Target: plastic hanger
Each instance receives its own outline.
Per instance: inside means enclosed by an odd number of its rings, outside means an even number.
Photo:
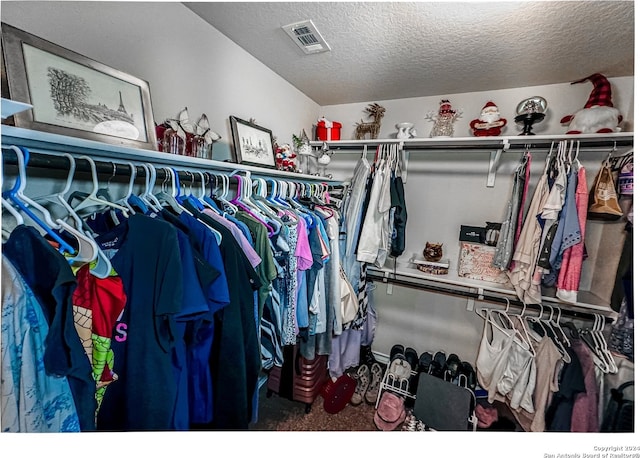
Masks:
[[[144,202],[149,206],[151,210],[155,212],[159,212],[162,210],[162,206],[155,196],[152,191],[156,181],[156,170],[153,165],[148,163],[141,164],[145,170],[145,188],[141,197]]]
[[[203,211],[205,207],[201,201],[195,196],[193,192],[193,188],[195,180],[193,173],[189,171],[185,171],[186,174],[190,176],[191,180],[189,185],[188,192],[185,193],[183,199],[191,203],[198,211]],[[177,176],[177,171],[173,170],[176,174]]]
[[[614,374],[618,372],[618,369],[612,354],[609,350],[606,341],[602,332],[605,326],[605,320],[604,316],[600,315],[596,315],[598,322],[597,326],[594,329],[597,344],[604,358],[604,361],[607,366],[610,373]]]
[[[129,162],[128,165],[131,170],[130,177],[127,189],[125,196],[116,203],[120,204],[124,206],[128,209],[131,214],[136,214],[136,212],[132,205],[130,201],[131,197],[133,194],[133,187],[136,177],[137,173],[137,169],[133,163]]]
[[[207,172],[205,174],[207,178],[207,184],[209,184],[209,194],[207,194],[205,184],[205,190],[202,197],[202,201],[207,204],[209,208],[216,212],[219,215],[224,217],[224,212],[219,208],[218,204],[214,201],[215,194],[218,189],[218,175]]]
[[[594,323],[592,329],[580,329],[580,336],[581,338],[592,352],[594,357],[594,363],[599,369],[605,373],[609,373],[611,369],[604,354],[603,353],[599,341],[596,340],[594,328],[599,324],[599,315],[594,315]]]
[[[32,199],[37,202],[47,201],[61,205],[67,212],[68,216],[72,218],[75,223],[77,229],[85,227],[83,221],[69,204],[66,199],[66,195],[70,189],[76,169],[76,165],[74,157],[70,154],[64,152],[64,156],[68,158],[69,162],[69,168],[67,178],[63,189],[57,193],[36,197]]]
[[[541,318],[541,322],[544,323],[551,332],[549,333],[559,351],[561,352],[563,361],[567,363],[571,363],[571,358],[564,343],[559,335],[554,322],[553,323],[553,318],[554,308],[551,306],[549,306],[549,316],[546,320]]]
[[[508,313],[510,306],[510,300],[505,296],[506,306],[505,310],[497,309],[491,309],[488,313],[494,313],[498,318],[504,327],[514,331],[517,338],[513,340],[523,348],[524,348],[530,351],[535,357],[535,353],[531,342],[527,333],[524,333],[517,329],[512,319],[515,316]],[[523,330],[525,330],[524,323],[523,323]]]
[[[85,230],[86,225],[64,198],[70,189],[76,168],[75,159],[71,154],[65,153],[63,155],[69,159],[69,169],[67,179],[63,188],[60,192],[32,199],[37,202],[44,200],[61,205],[75,224],[75,228],[62,219],[57,219],[56,223],[75,238],[78,244],[78,248],[75,256],[68,258],[70,263],[76,266],[95,261],[97,259],[99,248],[89,230]]]
[[[553,324],[555,329],[559,332],[559,336],[565,344],[565,345],[570,346],[571,343],[569,339],[562,328],[560,321],[561,315],[561,309],[560,307],[556,307],[557,311],[557,314],[555,322]]]
[[[536,304],[540,306],[540,312],[539,316],[524,315],[525,322],[532,323],[528,326],[534,332],[542,337],[544,337],[548,335],[546,330],[544,326],[542,325],[540,321],[542,317],[544,312],[544,307],[540,304]]]
[[[200,175],[200,185],[201,183],[200,191],[200,195],[196,197],[205,209],[209,209],[213,211],[217,214],[221,214],[215,203],[212,199],[207,199],[207,194],[206,187],[211,178],[209,175],[204,173],[200,171],[196,171],[197,174]]]
[[[24,220],[21,214],[3,197],[2,198],[2,207],[12,215],[16,220],[17,225],[24,225]]]
[[[86,235],[88,241],[93,247],[95,251],[95,257],[89,261],[91,265],[90,270],[91,274],[98,278],[104,279],[110,275],[112,271],[112,266],[110,260],[99,246],[95,240],[95,235],[90,228],[77,214],[67,201],[65,197],[71,186],[76,168],[75,158],[71,155],[65,152],[64,156],[68,158],[70,162],[69,170],[66,183],[64,187],[59,193],[41,197],[49,199],[53,202],[58,203],[66,209],[70,216],[74,221],[78,230]]]
[[[220,177],[222,181],[222,188],[221,193],[217,196],[220,201],[224,207],[224,212],[234,214],[239,210],[237,206],[228,200],[227,197],[229,189],[229,184],[230,180],[227,175],[221,175]]]
[[[170,169],[169,171],[172,175],[172,193],[174,196],[177,203],[184,212],[195,217],[199,222],[207,227],[211,231],[215,238],[218,245],[222,242],[222,234],[216,229],[195,215],[181,203],[184,199],[193,205],[196,206],[194,199],[197,200],[193,195],[180,191],[186,187],[180,185],[178,173],[175,169]],[[201,205],[200,202],[197,203]]]
[[[506,322],[499,315],[505,312],[492,308],[481,308],[479,309],[475,309],[476,314],[477,314],[485,320],[487,324],[490,324],[492,329],[496,329],[511,339],[518,345],[525,350],[530,350],[521,340],[515,338],[515,334],[517,331],[513,326],[510,320],[507,317]]]
[[[19,148],[12,145],[11,147],[15,152],[18,164],[18,175],[14,184],[13,188],[2,193],[6,200],[14,204],[18,209],[24,213],[48,234],[54,241],[58,243],[58,249],[62,254],[75,255],[76,250],[57,233],[54,231],[62,229],[61,225],[54,222],[48,210],[29,198],[23,193],[26,186],[26,167],[29,157],[29,151],[25,148]],[[44,221],[33,212],[30,207],[35,208],[43,215]]]
[[[246,212],[250,215],[266,228],[270,238],[274,233],[274,229],[267,224],[266,217],[261,210],[260,210],[252,203],[247,195],[247,189],[250,191],[252,187],[248,177],[243,177],[237,173],[241,171],[233,171],[230,177],[236,177],[237,183],[236,195],[230,202]],[[251,172],[243,171],[247,174]]]
[[[99,185],[95,163],[93,159],[88,156],[81,156],[80,158],[88,161],[90,165],[93,185],[93,188],[89,195],[77,205],[73,207],[75,212],[79,214],[80,211],[84,209],[97,206],[102,208],[106,207],[116,209],[122,211],[124,217],[129,217],[129,212],[127,208],[97,195],[99,189]],[[68,199],[71,200],[72,196]]]
[[[175,213],[179,215],[185,210],[178,202],[177,198],[174,170],[168,167],[163,167],[165,174],[165,178],[162,183],[160,192],[156,193],[155,197],[159,203],[168,205]],[[171,192],[169,192],[164,188],[169,182],[171,185]]]

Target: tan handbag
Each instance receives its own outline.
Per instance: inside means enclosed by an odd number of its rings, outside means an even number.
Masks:
[[[609,159],[608,157],[603,163],[596,177],[589,194],[589,200],[588,215],[589,219],[595,219],[611,221],[617,220],[624,214],[619,204],[615,183]]]

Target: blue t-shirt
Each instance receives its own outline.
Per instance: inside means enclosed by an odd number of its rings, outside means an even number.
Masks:
[[[211,423],[213,416],[213,404],[214,400],[213,383],[209,362],[214,336],[214,314],[229,305],[230,301],[229,289],[224,265],[220,248],[212,230],[187,212],[182,212],[179,217],[183,224],[188,227],[195,239],[199,241],[199,249],[205,260],[219,272],[219,276],[212,282],[206,292],[206,296],[209,309],[208,318],[200,321],[197,325],[197,329],[191,329],[190,343],[187,350],[189,378],[189,407],[190,423],[201,424]]]
[[[177,389],[171,358],[176,338],[175,316],[181,311],[183,295],[182,268],[177,231],[171,224],[161,220],[135,213],[111,231],[95,238],[99,245],[111,259],[111,263],[121,278],[127,301],[123,312],[116,323],[112,345],[115,359],[114,371],[119,377],[107,390],[98,415],[98,429],[108,431],[154,431],[171,430],[177,394]]]

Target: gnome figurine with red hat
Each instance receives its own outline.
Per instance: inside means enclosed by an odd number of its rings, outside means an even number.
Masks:
[[[561,119],[560,123],[564,125],[569,123],[567,134],[600,133],[610,133],[620,131],[619,125],[623,118],[618,109],[613,106],[611,95],[611,86],[606,77],[601,74],[597,73],[586,78],[570,83],[572,84],[581,83],[589,80],[593,83],[594,87],[584,108],[571,115],[567,115]]]
[[[497,106],[492,101],[488,101],[483,108],[478,119],[474,119],[470,124],[474,136],[496,136],[500,135],[502,128],[507,124],[507,120],[501,117]]]

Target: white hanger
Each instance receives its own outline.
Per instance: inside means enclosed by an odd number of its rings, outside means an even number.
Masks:
[[[88,161],[90,165],[93,185],[93,189],[87,197],[77,205],[73,207],[76,213],[78,213],[83,209],[97,206],[114,208],[122,211],[124,217],[129,217],[129,210],[125,207],[97,196],[99,186],[95,162],[90,156],[81,156],[80,159],[84,159]]]
[[[618,369],[612,354],[608,348],[606,341],[602,332],[604,330],[605,322],[605,317],[601,315],[595,315],[598,319],[598,324],[596,328],[594,328],[596,340],[598,341],[598,344],[603,356],[609,372],[614,374],[618,372]]]
[[[20,210],[28,215],[31,219],[54,239],[59,245],[58,249],[62,254],[67,253],[72,256],[76,255],[76,250],[63,239],[54,231],[63,229],[62,225],[58,222],[54,222],[50,212],[45,208],[24,194],[24,190],[26,187],[26,161],[22,149],[12,145],[11,147],[14,151],[16,155],[18,164],[18,176],[17,181],[13,188],[2,195],[7,197],[9,202],[15,203]],[[43,222],[29,207],[37,209],[44,217]],[[26,154],[29,154],[27,149]]]
[[[170,206],[174,211],[174,212],[179,214],[186,210],[179,204],[176,198],[176,194],[175,179],[174,173],[172,169],[168,167],[163,167],[166,175],[161,185],[161,191],[154,195],[158,202],[162,204],[163,202]],[[165,184],[170,182],[172,187],[172,191],[168,192],[165,188]]]
[[[238,212],[238,207],[227,199],[227,195],[229,190],[229,184],[230,180],[227,175],[224,174],[220,176],[222,183],[222,188],[221,192],[217,196],[220,201],[223,205],[222,211],[229,213],[234,214]]]
[[[599,369],[605,373],[610,373],[612,368],[611,368],[607,358],[602,349],[600,341],[596,336],[596,328],[599,327],[600,319],[599,321],[600,316],[594,313],[594,322],[591,329],[585,329],[587,328],[580,329],[580,334],[583,340],[587,345],[593,354],[594,363]]]
[[[156,212],[160,212],[162,210],[162,206],[155,196],[152,191],[156,180],[156,171],[155,167],[151,164],[147,163],[143,163],[142,165],[145,170],[145,188],[142,195],[140,197],[150,208]]]
[[[501,318],[501,322],[509,329],[513,330],[518,338],[513,340],[517,343],[522,343],[521,347],[525,348],[531,352],[535,357],[535,352],[532,344],[527,333],[525,331],[524,336],[521,331],[516,328],[512,320],[516,316],[508,314],[510,303],[508,297],[504,297],[506,303],[506,307],[504,310],[498,309],[493,309],[493,312]],[[527,329],[522,321],[523,331]]]
[[[22,225],[24,224],[24,220],[22,216],[19,211],[17,211],[3,196],[2,199],[2,205],[3,209],[7,210],[16,220],[17,225]]]
[[[547,319],[540,320],[547,325],[551,331],[552,335],[551,336],[558,349],[562,354],[562,359],[567,363],[571,363],[571,358],[565,346],[557,332],[555,324],[552,319],[553,318],[554,308],[551,306],[549,306],[550,313]]]
[[[136,212],[132,206],[129,202],[130,197],[133,195],[133,188],[137,174],[137,168],[133,163],[129,162],[126,164],[131,168],[131,172],[129,181],[127,191],[124,197],[117,202],[118,203],[127,207],[131,214],[136,214]]]

